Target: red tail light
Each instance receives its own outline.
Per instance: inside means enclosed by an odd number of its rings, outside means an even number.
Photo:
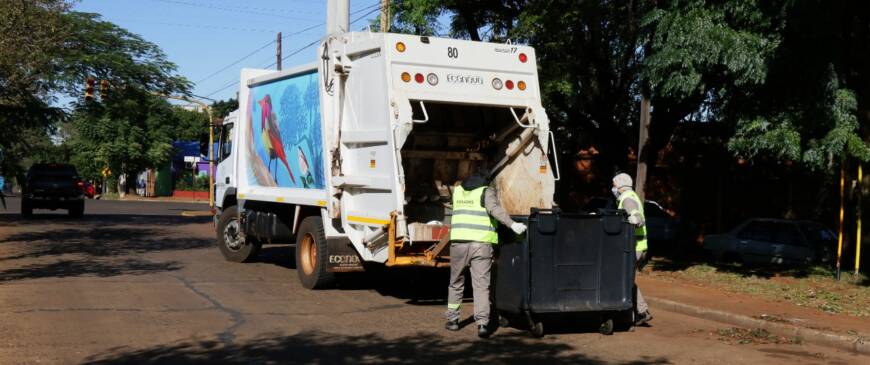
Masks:
[[[526,54],[524,53],[520,53],[519,55],[519,59],[521,63],[526,63],[528,60],[528,58]]]
[[[425,79],[423,75],[421,73],[417,73],[415,76],[415,81],[418,83],[423,83]]]
[[[512,90],[514,87],[514,82],[512,80],[508,80],[505,82],[505,86],[508,90]]]

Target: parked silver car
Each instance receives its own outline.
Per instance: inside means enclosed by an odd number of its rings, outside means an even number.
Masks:
[[[758,218],[745,221],[728,233],[706,236],[704,242],[704,249],[711,253],[716,260],[734,260],[746,263],[763,264],[769,263],[784,264],[802,264],[831,262],[836,236],[832,231],[815,222],[778,219],[767,219]]]

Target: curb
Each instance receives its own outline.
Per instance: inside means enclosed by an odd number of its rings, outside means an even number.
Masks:
[[[181,216],[190,217],[196,217],[211,216],[214,214],[210,211],[191,211],[185,210],[180,213]]]
[[[764,329],[776,335],[783,336],[795,337],[805,341],[845,350],[861,354],[870,355],[870,341],[858,336],[840,334],[808,328],[757,319],[747,316],[696,306],[653,297],[644,298],[651,304],[664,310],[738,326]]]
[[[209,204],[208,200],[186,200],[164,199],[151,199],[143,198],[145,199],[129,198],[114,198],[110,199],[104,198],[99,200],[108,201],[133,202],[161,203],[177,203],[200,204]]]

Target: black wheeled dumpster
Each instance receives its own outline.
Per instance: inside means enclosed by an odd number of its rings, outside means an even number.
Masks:
[[[552,211],[533,210],[527,219],[528,231],[522,235],[515,235],[511,232],[500,232],[501,242],[496,267],[496,310],[511,326],[529,329],[535,336],[543,336],[543,319],[565,319],[578,314],[590,315],[601,321],[600,333],[611,334],[615,325],[631,325],[633,309],[633,290],[635,270],[635,250],[634,231],[623,212],[614,210],[602,211],[598,214],[577,214]]]

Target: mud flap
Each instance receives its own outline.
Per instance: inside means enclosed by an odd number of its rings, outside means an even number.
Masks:
[[[348,239],[327,239],[328,249],[327,271],[331,272],[359,272],[364,271],[362,260]]]

